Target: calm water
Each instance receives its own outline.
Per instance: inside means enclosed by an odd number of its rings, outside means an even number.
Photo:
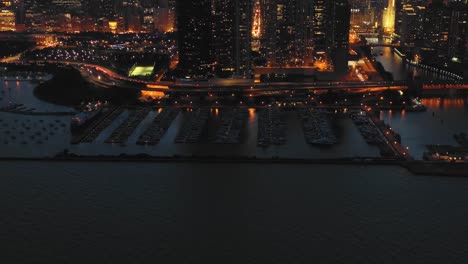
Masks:
[[[0,162],[2,173],[0,180],[0,231],[1,242],[0,261],[4,263],[263,263],[444,263],[465,263],[468,256],[468,206],[468,179],[456,178],[413,176],[403,169],[396,167],[322,166],[223,164],[145,164],[119,163],[56,163]]]
[[[409,76],[419,76],[425,80],[447,80],[448,77],[441,75],[436,74],[430,71],[424,70],[405,64],[401,58],[393,51],[391,47],[373,47],[373,53],[380,54],[382,51],[382,55],[376,56],[376,60],[382,63],[387,72],[392,72],[394,80],[407,80]]]
[[[457,145],[453,135],[460,132],[468,133],[468,102],[467,98],[429,98],[423,100],[423,104],[428,108],[428,112],[412,113],[407,113],[404,111],[381,111],[381,118],[393,128],[401,134],[403,145],[410,147],[410,152],[416,159],[421,159],[423,154],[426,150],[426,145],[430,144],[451,145]]]

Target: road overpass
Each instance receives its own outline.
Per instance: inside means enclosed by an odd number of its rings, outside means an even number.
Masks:
[[[85,75],[86,78],[92,78],[94,83],[109,87],[116,86],[125,88],[149,91],[168,92],[185,92],[189,93],[206,92],[236,92],[243,91],[261,92],[291,90],[337,90],[349,92],[356,92],[377,91],[389,89],[398,90],[404,90],[408,88],[408,81],[390,81],[368,82],[338,82],[334,81],[326,82],[271,82],[257,83],[252,79],[216,79],[200,82],[195,81],[183,82],[148,81],[136,79],[121,75],[110,69],[104,66],[80,62],[58,61],[46,61],[48,63],[53,63],[76,66],[79,69],[85,69],[97,73],[107,78],[99,78],[92,74]],[[464,81],[439,80],[441,81],[423,81],[423,89],[428,90],[447,89],[468,90],[468,83]],[[28,63],[44,63],[45,61],[28,61]]]

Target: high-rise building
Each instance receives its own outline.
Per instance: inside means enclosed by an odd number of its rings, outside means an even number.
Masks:
[[[348,68],[349,42],[350,14],[351,16],[348,0],[333,0],[330,9],[330,18],[329,22],[330,26],[329,29],[330,31],[328,39],[329,44],[328,44],[335,71],[340,72],[346,72]]]
[[[464,1],[453,1],[450,5],[452,14],[451,17],[451,23],[450,30],[451,32],[449,42],[449,57],[452,62],[459,63],[468,64],[468,4],[466,0]]]
[[[147,14],[147,18],[144,20],[150,19],[149,15],[151,10],[153,11],[153,17],[151,18],[154,23],[154,28],[161,32],[171,32],[175,30],[175,0],[158,0],[156,6],[154,6],[154,2],[155,1],[151,1],[153,5],[150,9],[148,4],[147,8],[144,5],[145,11]]]
[[[326,9],[321,7],[321,4],[325,5],[326,1],[318,0],[311,1],[299,0],[261,0],[261,11],[260,50],[267,60],[268,65],[275,66],[302,66],[310,63],[312,57],[316,47],[320,46],[320,42],[324,43],[321,48],[326,49],[325,25],[320,23],[325,22],[325,15]],[[322,36],[321,41],[318,36]]]
[[[238,75],[245,76],[249,74],[250,68],[251,39],[252,3],[250,0],[217,0],[212,3],[211,10],[213,26],[212,29],[212,55],[218,69],[225,71],[232,72]]]
[[[212,1],[206,0],[194,2],[181,0],[177,3],[177,7],[176,11],[179,40],[179,68],[189,71],[206,69],[210,66],[218,71],[218,73],[231,73],[241,76],[247,76],[250,74],[251,40],[252,2],[249,0],[222,0]]]
[[[302,56],[298,56],[297,42],[301,42],[302,39],[299,35],[302,28],[300,23],[297,22],[300,20],[296,11],[299,8],[300,0],[264,0],[261,2],[261,15],[262,19],[261,22],[263,29],[260,30],[261,38],[260,50],[265,56],[270,66],[290,66],[298,64],[302,64]],[[301,61],[299,62],[299,57]]]
[[[382,24],[385,33],[390,34],[394,33],[395,29],[396,13],[396,0],[388,0],[388,5],[384,10],[382,18],[383,19]]]
[[[0,31],[15,31],[16,29],[16,20],[15,13],[9,10],[1,10],[0,13]]]
[[[443,61],[447,59],[449,48],[449,36],[451,21],[451,12],[449,8],[444,4],[442,0],[433,0],[431,4],[427,8],[425,13],[424,26],[424,39],[426,47],[434,49],[436,57],[431,58],[437,61]]]
[[[424,6],[417,6],[413,7],[412,5],[404,5],[404,6],[401,12],[401,20],[399,32],[401,45],[405,47],[416,47],[418,43],[417,42],[422,40],[423,36],[422,34],[424,30],[424,19],[426,7]]]
[[[346,61],[341,68],[347,67],[347,58],[349,43],[350,13],[350,7],[347,0],[314,0],[310,1],[300,0],[263,0],[262,5],[262,23],[260,51],[266,57],[268,66],[280,66],[299,67],[319,65],[321,69],[330,69],[330,60],[332,53],[335,58],[342,57],[342,60],[335,60],[342,62]],[[338,56],[339,52],[343,56]]]
[[[329,9],[331,5],[330,1],[326,0],[313,0],[313,33],[314,49],[316,54],[321,54],[325,53],[328,49],[327,37],[327,33],[330,19],[329,17],[330,11]]]
[[[199,0],[195,1],[189,0],[177,0],[176,5],[178,35],[179,57],[179,68],[185,72],[195,74],[206,68],[207,64],[211,64],[212,58],[210,54],[211,33],[212,35],[211,27],[212,23],[211,14],[211,0]]]

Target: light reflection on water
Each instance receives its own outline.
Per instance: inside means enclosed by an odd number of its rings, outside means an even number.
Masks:
[[[249,125],[253,124],[256,120],[256,112],[255,108],[250,108],[248,109],[249,115],[249,119],[248,121]]]
[[[425,98],[422,103],[427,107],[427,111],[425,112],[388,111],[381,111],[380,115],[383,120],[394,128],[402,137],[402,145],[410,147],[410,152],[416,159],[421,159],[423,154],[426,150],[426,145],[432,144],[453,145],[457,144],[453,137],[454,134],[463,132],[468,133],[468,122],[464,121],[468,118],[468,106],[466,98]]]
[[[430,110],[432,110],[442,108],[456,108],[461,109],[465,108],[466,103],[466,99],[464,98],[426,98],[422,100],[423,104]]]
[[[425,80],[446,80],[449,78],[444,75],[440,75],[431,71],[421,69],[404,63],[402,59],[393,51],[391,47],[373,47],[373,53],[377,54],[375,59],[380,62],[381,62],[386,71],[391,72],[393,75],[394,80],[406,80],[410,76],[418,76]],[[382,53],[382,55],[379,54]]]

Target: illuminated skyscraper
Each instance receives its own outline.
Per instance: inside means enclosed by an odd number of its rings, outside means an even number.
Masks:
[[[382,24],[385,33],[393,34],[395,30],[396,12],[396,6],[395,1],[397,0],[388,0],[388,5],[386,9],[384,10],[383,15],[383,20]]]
[[[261,35],[261,51],[266,58],[269,65],[274,66],[298,66],[303,65],[304,61],[305,33],[304,14],[305,1],[301,0],[263,0],[261,7],[262,24]]]
[[[451,10],[446,6],[442,0],[433,0],[426,10],[425,14],[424,25],[424,37],[425,45],[430,48],[434,49],[436,56],[433,56],[432,59],[437,59],[441,61],[447,59],[449,48],[450,30],[451,18],[452,14]]]
[[[179,68],[185,71],[194,73],[198,70],[215,69],[220,73],[230,73],[241,76],[248,76],[250,72],[251,34],[251,12],[252,2],[249,0],[219,0],[215,1],[207,0],[198,1],[178,0],[176,9],[179,40]]]
[[[313,8],[313,29],[314,49],[316,54],[325,53],[328,47],[327,42],[327,29],[329,20],[328,16],[330,3],[326,0],[315,0]]]
[[[0,31],[15,31],[16,29],[16,22],[15,13],[11,11],[7,10],[1,10],[0,13]]]
[[[337,47],[343,47],[342,53],[347,55],[347,48],[349,40],[349,31],[350,9],[347,0],[259,0],[261,18],[260,22],[254,22],[254,25],[260,24],[260,29],[256,29],[252,34],[253,36],[260,35],[260,51],[266,59],[269,66],[280,66],[296,67],[311,66],[315,65],[315,61],[320,61],[321,68],[326,68],[331,54],[336,54]],[[255,19],[258,15],[256,9],[252,16]],[[341,56],[346,59],[346,55]]]
[[[252,32],[252,50],[257,51],[259,51],[260,47],[260,42],[262,35],[262,26],[263,28],[262,19],[262,15],[261,11],[262,9],[261,5],[260,0],[255,0],[255,2],[253,8]]]

